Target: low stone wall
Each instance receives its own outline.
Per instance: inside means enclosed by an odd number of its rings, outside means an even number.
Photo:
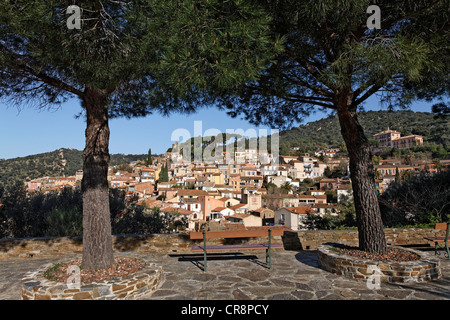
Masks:
[[[65,283],[57,282],[46,279],[42,274],[53,264],[47,264],[35,271],[28,273],[22,281],[22,300],[109,300],[124,299],[129,300],[134,299],[154,291],[161,282],[163,273],[161,266],[157,266],[148,262],[145,267],[131,275],[104,281],[85,284],[81,284],[77,287],[71,286]]]
[[[327,271],[353,279],[369,281],[368,286],[375,286],[377,282],[401,283],[414,282],[423,282],[438,279],[442,277],[439,259],[433,259],[429,254],[409,249],[401,248],[405,250],[411,251],[420,256],[419,260],[407,262],[383,262],[365,259],[357,258],[339,254],[333,250],[333,245],[328,244],[318,246],[318,260],[320,267]]]
[[[117,235],[113,236],[113,246],[115,252],[132,252],[145,254],[152,253],[160,253],[164,254],[177,253],[190,253],[192,246],[202,245],[203,240],[190,240],[188,234],[153,234],[151,235]],[[50,238],[34,238],[12,239],[0,239],[0,258],[16,257],[55,256],[62,255],[66,253],[77,254],[82,254],[82,237],[54,237]],[[266,237],[257,237],[259,238],[237,239],[208,239],[208,244],[212,245],[250,243],[249,244],[268,242]],[[282,236],[274,236],[271,243],[282,243]]]
[[[145,254],[152,253],[168,254],[173,253],[189,253],[192,246],[200,245],[203,240],[190,240],[188,234],[154,234],[150,235],[119,235],[113,236],[113,244],[115,252],[133,252]],[[15,257],[54,256],[58,256],[68,253],[82,253],[82,237],[59,237],[57,238],[0,239],[0,258]],[[339,243],[354,246],[358,246],[358,230],[303,230],[301,231],[285,231],[284,236],[276,236],[272,238],[272,243],[283,243],[285,250],[316,250],[322,243]],[[445,236],[445,230],[410,228],[412,229],[385,229],[387,243],[391,245],[428,245],[427,241],[422,238],[426,237]],[[261,243],[268,241],[264,236],[260,238],[238,239],[215,239],[208,240],[208,244]]]
[[[358,230],[302,230],[300,231],[295,231],[285,232],[283,239],[285,249],[294,250],[316,250],[322,243],[338,243],[351,246],[358,246]],[[429,241],[425,240],[424,237],[428,237],[445,236],[445,230],[410,228],[386,228],[385,231],[386,240],[388,245],[400,246],[405,245],[428,245]]]

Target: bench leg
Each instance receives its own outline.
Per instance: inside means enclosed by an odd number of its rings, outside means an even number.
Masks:
[[[447,254],[447,258],[450,259],[450,252],[449,248],[448,241],[445,241],[445,247]]]
[[[203,231],[203,242],[204,258],[204,272],[208,271],[207,270],[207,259],[206,242],[206,233],[204,229]]]
[[[271,229],[269,229],[268,232],[268,248],[266,250],[266,264],[268,264],[270,270],[271,268],[272,270],[271,255]]]
[[[269,267],[269,269],[272,269],[271,256],[271,251],[269,247],[267,250],[266,248],[266,263]]]

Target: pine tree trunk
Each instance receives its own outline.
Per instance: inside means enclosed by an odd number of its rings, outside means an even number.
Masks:
[[[83,172],[82,187],[83,209],[83,244],[82,267],[87,270],[92,270],[110,267],[114,261],[112,245],[112,241],[109,200],[109,187],[107,179],[109,159],[109,137],[110,133],[108,123],[108,115],[106,105],[107,96],[104,91],[87,89],[85,97],[83,102],[86,110],[87,126],[85,134],[86,138],[86,144],[83,153]]]
[[[348,152],[350,163],[350,172],[355,206],[359,240],[359,248],[367,252],[385,254],[387,250],[385,235],[376,191],[373,165],[371,157],[370,145],[365,135],[362,127],[359,123],[357,118],[356,107],[353,112],[344,102],[338,108],[338,114],[341,130]]]

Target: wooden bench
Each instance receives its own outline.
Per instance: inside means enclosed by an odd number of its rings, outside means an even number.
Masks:
[[[435,225],[435,229],[438,230],[446,230],[446,234],[445,236],[435,237],[425,237],[424,239],[428,240],[429,241],[433,241],[435,245],[435,255],[439,255],[438,249],[441,248],[446,250],[446,254],[449,259],[450,259],[450,252],[448,242],[450,223],[436,223]],[[441,243],[443,243],[443,246],[440,246]]]
[[[207,252],[224,252],[235,251],[258,250],[266,250],[266,264],[272,270],[271,253],[271,249],[283,248],[283,245],[278,243],[272,243],[271,238],[276,235],[282,235],[284,230],[273,230],[269,229],[267,230],[249,230],[227,231],[213,231],[191,232],[190,235],[190,239],[196,240],[203,239],[203,246],[193,246],[190,251],[197,252],[203,252],[204,262],[204,271],[207,272]],[[253,237],[268,237],[268,242],[263,244],[254,244],[212,245],[207,246],[207,239],[228,239],[251,238]]]

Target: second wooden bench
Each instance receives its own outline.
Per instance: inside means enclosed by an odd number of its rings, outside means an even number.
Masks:
[[[438,250],[441,246],[438,244],[443,243],[442,249],[443,248],[445,248],[446,254],[449,259],[450,259],[450,251],[448,242],[449,238],[450,228],[450,223],[436,223],[435,225],[435,229],[438,230],[446,230],[445,232],[445,236],[437,237],[425,237],[426,240],[434,242],[435,246],[435,254],[437,255],[439,254]]]

